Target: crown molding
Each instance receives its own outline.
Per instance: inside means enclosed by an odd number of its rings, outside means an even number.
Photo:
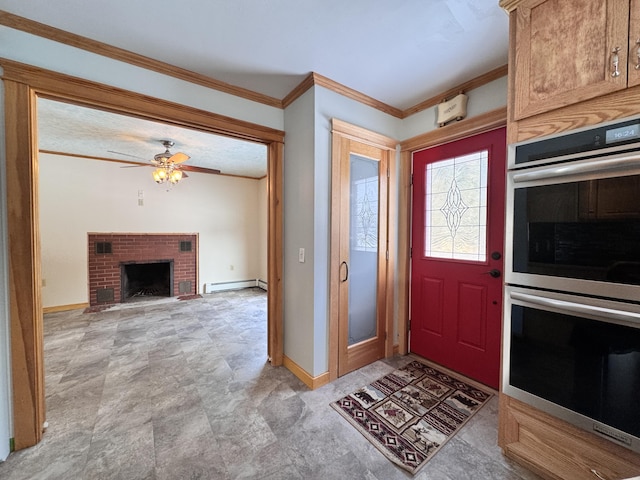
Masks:
[[[375,99],[369,96],[314,72],[312,73],[314,80],[314,84],[321,86],[352,99],[398,118],[402,118],[402,110]]]
[[[307,91],[315,85],[314,73],[312,72],[286,96],[282,99],[282,107],[286,108],[290,105]]]
[[[308,76],[285,97],[282,102],[285,109],[312,87],[317,85],[349,98],[398,118],[402,118],[402,110],[384,103],[358,91],[334,81],[315,72],[311,72]]]
[[[67,32],[57,28],[53,27],[0,10],[0,25],[71,46],[146,69],[219,91],[277,108],[282,108],[282,101],[278,99],[220,81],[210,77],[181,68],[85,37]]]

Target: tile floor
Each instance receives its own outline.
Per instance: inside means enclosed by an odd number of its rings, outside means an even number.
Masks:
[[[385,480],[415,478],[419,480],[507,479],[532,480],[538,477],[503,457],[497,445],[497,400],[493,399],[413,477],[387,460],[329,406],[330,402],[410,361],[406,356],[377,362],[312,392],[285,368],[274,368],[266,364],[266,294],[259,289],[210,294],[199,300],[142,302],[87,315],[79,310],[45,315],[45,360],[48,429],[41,444],[12,454],[0,467],[0,479],[159,479],[350,479]]]

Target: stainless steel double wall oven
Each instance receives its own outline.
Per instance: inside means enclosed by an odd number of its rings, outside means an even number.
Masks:
[[[508,159],[505,276],[505,311],[502,388],[505,393],[640,453],[640,118],[634,118],[508,146]]]

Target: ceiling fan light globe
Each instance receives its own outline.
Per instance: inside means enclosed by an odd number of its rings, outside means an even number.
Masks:
[[[167,174],[166,170],[162,168],[158,168],[152,172],[152,176],[155,182],[160,184],[164,183],[167,179]]]
[[[172,184],[176,184],[182,179],[183,175],[182,176],[182,171],[178,170],[173,170],[170,174],[168,178],[169,180]]]

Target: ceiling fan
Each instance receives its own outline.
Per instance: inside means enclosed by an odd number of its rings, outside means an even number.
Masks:
[[[156,169],[151,173],[155,183],[162,184],[166,183],[170,186],[177,183],[184,178],[188,177],[186,171],[213,174],[220,174],[221,170],[188,165],[183,164],[190,158],[187,154],[180,152],[173,155],[169,150],[176,144],[171,140],[160,140],[160,143],[165,147],[165,151],[157,154],[150,160],[145,159],[138,156],[110,150],[108,152],[120,155],[135,158],[149,163],[125,166],[120,168],[152,167]]]
[[[169,150],[175,143],[169,140],[163,140],[162,143],[165,148],[165,152],[157,154],[154,157],[151,161],[151,163],[158,167],[152,174],[154,181],[159,184],[167,182],[174,184],[178,183],[182,178],[187,176],[180,168],[180,164],[186,161],[191,157],[181,152],[172,155]]]
[[[156,154],[150,161],[151,165],[132,165],[120,168],[134,168],[147,166],[156,168],[152,174],[153,179],[159,184],[167,182],[170,184],[177,184],[183,178],[189,177],[182,169],[182,163],[186,162],[190,157],[186,154],[181,152],[172,154],[169,149],[174,146],[175,142],[168,140],[162,140],[160,141],[165,148],[164,152]],[[140,157],[110,150],[108,152],[144,160]]]

